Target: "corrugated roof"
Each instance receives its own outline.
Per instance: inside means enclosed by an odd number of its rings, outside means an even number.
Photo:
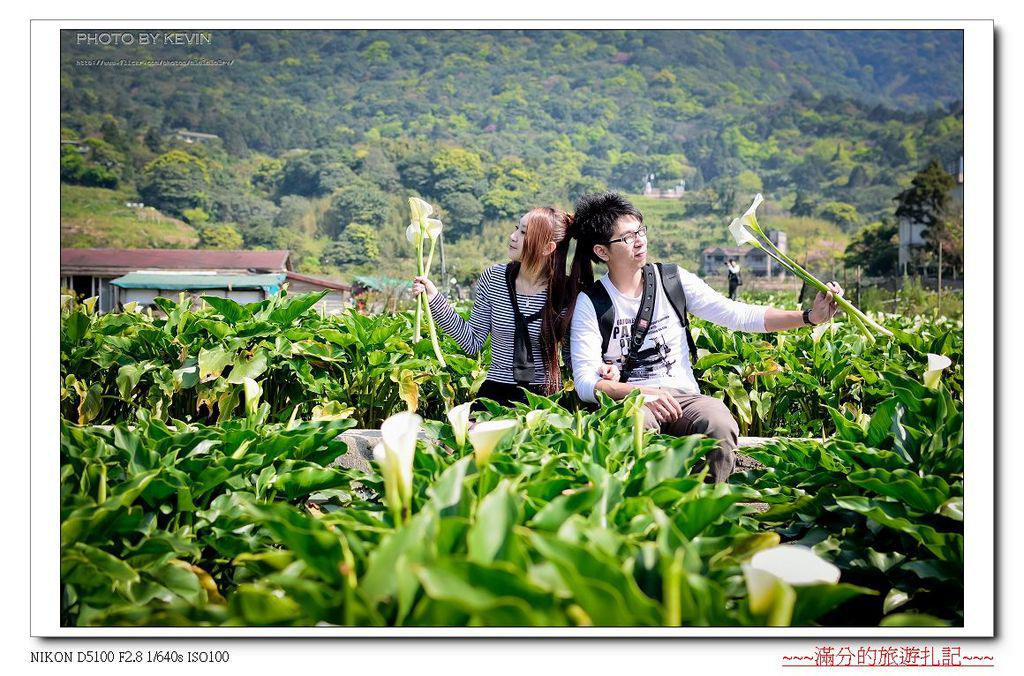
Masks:
[[[143,269],[213,270],[255,270],[271,272],[278,271],[284,272],[290,268],[288,250],[244,251],[169,249],[61,249],[60,263],[62,271],[73,269],[98,269],[131,271]]]
[[[276,293],[286,278],[285,274],[266,274],[244,275],[220,274],[166,274],[142,272],[133,272],[112,280],[111,284],[122,288],[141,289],[176,290],[231,289],[264,289],[271,293]]]
[[[314,277],[289,271],[286,274],[288,280],[293,280],[336,290],[347,291],[351,291],[351,286],[343,283],[321,278]]]

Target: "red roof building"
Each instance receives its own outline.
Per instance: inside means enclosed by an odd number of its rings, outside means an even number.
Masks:
[[[199,295],[199,288],[188,288],[197,277],[186,273],[198,273],[204,276],[203,293],[235,298],[240,302],[251,302],[265,296],[266,292],[244,290],[210,291],[210,276],[222,276],[236,281],[241,276],[259,277],[276,274],[287,283],[290,293],[330,290],[321,303],[327,311],[343,309],[352,286],[339,282],[293,272],[288,250],[242,251],[173,249],[62,249],[60,253],[61,286],[83,297],[99,296],[98,307],[101,312],[108,311],[129,300],[145,305],[152,301],[152,296],[163,295],[176,299],[181,291]],[[161,275],[159,289],[148,283],[137,289],[126,290],[110,283],[116,279],[135,279],[131,273],[174,273]],[[180,279],[180,284],[171,289],[168,280]]]
[[[86,274],[118,276],[127,272],[142,270],[185,270],[206,271],[210,270],[239,273],[244,272],[285,272],[292,269],[289,250],[243,251],[177,249],[60,249],[60,264],[62,277],[67,275]]]

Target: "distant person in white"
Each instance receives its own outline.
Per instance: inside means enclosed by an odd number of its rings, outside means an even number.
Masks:
[[[740,275],[740,267],[738,263],[735,259],[729,259],[726,264],[728,275],[729,300],[736,300],[738,287],[742,282]]]
[[[701,394],[691,368],[688,345],[680,321],[664,293],[657,275],[657,293],[650,327],[639,353],[648,357],[640,359],[626,382],[598,375],[603,364],[622,368],[643,291],[643,270],[647,261],[648,240],[642,214],[629,202],[615,193],[586,194],[577,201],[575,219],[579,251],[592,251],[592,257],[577,255],[572,265],[587,268],[575,271],[583,283],[573,311],[570,339],[574,388],[583,401],[596,402],[596,390],[618,401],[637,389],[653,398],[645,404],[645,425],[671,435],[704,434],[719,441],[719,448],[707,456],[710,477],[716,482],[726,482],[734,467],[739,426],[722,400]],[[680,268],[679,273],[690,314],[731,329],[750,332],[771,332],[819,324],[832,318],[838,309],[833,297],[844,292],[835,281],[828,285],[833,293],[817,295],[811,308],[802,312],[755,306],[728,299],[693,274]],[[593,279],[592,262],[605,262],[609,272],[597,281],[605,286],[614,306],[614,322],[606,353],[601,355],[602,335],[586,282]]]

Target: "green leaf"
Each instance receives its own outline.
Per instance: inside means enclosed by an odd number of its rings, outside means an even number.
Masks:
[[[232,363],[232,368],[226,379],[228,383],[237,384],[242,384],[247,378],[255,380],[266,372],[268,366],[267,361],[267,351],[260,349],[253,352],[250,358],[246,359],[243,354],[235,357]]]
[[[883,602],[883,614],[887,615],[897,608],[906,604],[910,599],[909,593],[895,587],[889,590]]]
[[[122,398],[127,401],[131,399],[131,393],[138,384],[142,374],[144,373],[144,368],[133,364],[120,367],[115,381],[119,392]]]
[[[438,519],[432,509],[424,509],[411,518],[400,528],[386,536],[376,548],[370,553],[366,571],[360,583],[360,589],[368,600],[375,605],[388,597],[396,597],[399,593],[399,581],[406,578],[417,580],[410,567],[411,564],[425,564],[433,559],[432,543],[436,541],[438,526]],[[415,588],[410,590],[407,586],[403,591],[407,596],[415,592]]]
[[[497,487],[483,498],[477,511],[476,517],[467,536],[468,556],[469,560],[478,563],[489,563],[501,557],[512,534],[512,528],[517,524],[519,511],[518,502],[507,480],[502,480]]]
[[[852,483],[881,495],[899,500],[916,510],[928,514],[936,511],[950,497],[950,487],[942,478],[935,476],[921,477],[916,473],[906,469],[887,470],[879,468],[865,470],[851,473],[848,478]]]
[[[898,613],[884,617],[878,626],[887,627],[919,627],[950,626],[950,622],[924,613]]]
[[[707,527],[722,517],[731,506],[737,502],[758,497],[756,492],[722,483],[712,486],[702,485],[699,493],[675,506],[672,511],[675,524],[688,539],[692,539],[703,532]]]
[[[498,563],[487,565],[466,561],[444,561],[425,566],[417,566],[415,570],[428,596],[434,599],[451,603],[469,613],[484,614],[489,610],[507,603],[510,597],[524,601],[535,611],[550,609],[554,602],[553,596],[528,581],[517,568],[507,564]],[[542,616],[535,619],[543,620]]]
[[[123,583],[134,582],[139,579],[138,573],[127,563],[115,556],[96,547],[79,542],[73,544],[62,552],[60,565],[61,569],[61,576],[70,582],[86,583],[91,586],[100,580],[93,578],[102,578],[114,583]]]
[[[271,533],[326,582],[340,585],[344,579],[337,564],[345,559],[338,535],[328,530],[323,523],[314,517],[302,514],[290,506],[277,504],[261,505],[250,503],[244,505],[244,509],[259,523]]]
[[[323,291],[300,295],[286,302],[283,306],[279,307],[271,312],[269,318],[270,321],[282,326],[286,326],[291,324],[325,296],[329,293],[328,289]]]
[[[253,316],[251,310],[231,299],[212,296],[203,296],[200,298],[208,304],[230,324],[234,324],[244,319],[249,319]]]
[[[449,510],[459,504],[463,494],[463,484],[472,456],[468,455],[449,466],[433,484],[428,487],[427,492],[435,508],[441,516],[447,516]]]
[[[301,607],[293,600],[282,594],[277,594],[274,590],[266,588],[258,584],[241,584],[229,599],[229,605],[232,613],[239,617],[244,624],[255,626],[286,625],[298,622],[302,619]]]
[[[574,514],[580,513],[590,509],[601,498],[601,493],[593,488],[586,488],[567,495],[559,495],[542,508],[529,524],[531,527],[543,530],[557,530],[567,518]]]
[[[273,488],[284,493],[289,500],[308,495],[317,491],[348,485],[349,481],[347,474],[343,471],[331,468],[324,468],[316,466],[307,466],[296,469],[290,470],[279,470],[273,484]]]
[[[713,366],[724,363],[737,358],[736,354],[725,352],[720,352],[709,354],[702,357],[692,366],[695,372],[703,371]]]
[[[199,376],[199,380],[204,383],[214,380],[220,376],[222,372],[232,361],[235,353],[225,350],[222,346],[207,350],[201,350],[198,358]]]
[[[836,502],[840,507],[857,512],[883,525],[909,535],[919,542],[940,559],[947,562],[963,564],[963,535],[956,533],[939,532],[930,526],[912,521],[904,508],[898,503],[879,500],[871,500],[862,496],[848,496],[844,497],[836,497]]]
[[[876,590],[844,583],[837,584],[819,584],[794,587],[796,596],[791,623],[792,626],[808,626],[823,615],[831,611],[855,596],[864,595],[877,595]]]

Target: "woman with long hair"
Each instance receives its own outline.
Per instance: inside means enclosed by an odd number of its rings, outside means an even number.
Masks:
[[[491,358],[486,379],[477,394],[508,406],[512,402],[525,400],[524,388],[538,394],[550,395],[562,389],[559,354],[566,342],[571,319],[571,307],[580,289],[579,280],[572,274],[566,275],[566,261],[570,242],[574,235],[573,216],[556,207],[537,207],[525,214],[510,235],[508,246],[509,262],[494,265],[484,270],[478,282],[472,310],[468,322],[457,314],[445,297],[426,276],[415,277],[413,294],[426,293],[435,322],[469,354],[479,354],[489,334],[491,338]]]

